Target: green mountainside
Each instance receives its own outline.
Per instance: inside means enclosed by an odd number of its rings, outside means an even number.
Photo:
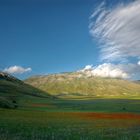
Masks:
[[[46,93],[38,89],[33,87],[34,86],[29,85],[18,79],[6,73],[0,72],[0,107],[12,108],[16,108],[20,105],[17,103],[21,100],[26,96],[33,97],[41,97],[45,98],[50,96]]]
[[[84,73],[78,72],[72,72],[70,73],[65,73],[55,74],[43,76],[34,76],[29,78],[25,80],[26,83],[31,85],[44,91],[49,93],[49,94],[57,96],[61,98],[89,98],[87,97],[94,98],[140,98],[140,84],[130,81],[121,79],[109,78],[104,78],[92,76],[88,76]]]

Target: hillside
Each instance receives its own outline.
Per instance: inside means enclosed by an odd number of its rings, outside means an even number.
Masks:
[[[43,76],[35,76],[25,80],[25,82],[33,86],[51,94],[59,97],[66,98],[86,98],[90,97],[97,98],[139,98],[140,96],[140,85],[138,84],[127,80],[110,78],[104,78],[92,76],[91,77],[88,72],[88,76],[87,73],[78,71],[78,72],[65,73],[55,74]]]
[[[26,96],[32,97],[31,96],[37,97],[41,97],[45,98],[50,96],[49,95],[42,91],[29,85],[14,77],[6,73],[0,72],[0,107],[13,108],[15,108],[19,106],[19,101],[23,99]]]
[[[140,84],[140,80],[136,80],[138,81],[133,81],[136,83]]]

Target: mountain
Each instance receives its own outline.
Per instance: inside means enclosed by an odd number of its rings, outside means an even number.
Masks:
[[[26,83],[31,85],[44,91],[49,93],[49,94],[57,96],[61,98],[140,98],[140,84],[135,83],[131,81],[125,80],[118,78],[110,78],[104,77],[104,78],[91,75],[89,70],[85,70],[87,71],[81,71],[65,73],[53,74],[49,75],[35,76],[29,78],[25,80]]]
[[[26,96],[43,97],[41,98],[45,98],[51,96],[46,93],[32,86],[27,84],[20,80],[6,73],[0,72],[0,107],[13,108],[15,108],[19,106],[18,101],[19,103],[19,99],[20,100]]]

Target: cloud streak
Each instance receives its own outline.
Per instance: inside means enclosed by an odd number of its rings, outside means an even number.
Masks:
[[[24,68],[20,66],[13,66],[6,68],[2,71],[10,74],[22,74],[28,72],[29,72],[33,69],[29,68]]]
[[[115,8],[111,9],[107,9],[104,2],[101,4],[90,17],[91,21],[89,28],[91,33],[92,37],[97,38],[100,44],[101,52],[101,60],[107,61],[109,62],[118,61],[120,62],[125,61],[132,57],[139,58],[140,54],[140,17],[139,19],[140,13],[140,0],[138,0],[133,2],[126,5],[125,4],[121,4],[119,5]]]

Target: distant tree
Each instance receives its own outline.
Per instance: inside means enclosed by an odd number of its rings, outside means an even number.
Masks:
[[[17,103],[16,100],[13,100],[12,103],[16,104]]]
[[[14,108],[17,108],[18,106],[17,102],[18,101],[14,100],[11,102],[14,104]]]
[[[124,107],[121,109],[125,111],[127,109]]]

